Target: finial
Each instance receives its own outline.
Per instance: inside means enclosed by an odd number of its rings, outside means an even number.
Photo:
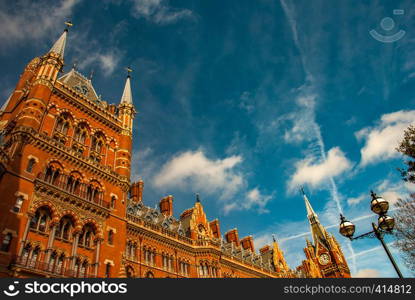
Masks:
[[[197,192],[196,194],[196,202],[199,202],[200,204],[200,196]]]
[[[377,197],[376,193],[373,192],[373,190],[370,191],[372,199],[377,199]]]
[[[305,195],[305,192],[303,186],[300,186],[300,191],[302,195]]]
[[[67,26],[66,27],[64,31],[68,31],[71,26],[72,28],[73,24],[71,21],[67,21],[63,23]]]
[[[273,242],[276,242],[276,239],[275,234],[272,234]]]
[[[94,69],[92,69],[89,76],[89,79],[91,82],[94,74]]]
[[[130,74],[133,70],[132,71],[131,67],[127,67],[126,69],[127,73],[127,78],[130,78],[132,76]]]
[[[79,61],[75,60],[72,66],[72,69],[76,71],[78,63],[78,62]]]

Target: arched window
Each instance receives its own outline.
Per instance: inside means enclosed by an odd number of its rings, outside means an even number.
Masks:
[[[87,261],[84,261],[81,266],[79,274],[79,277],[86,277],[87,273],[88,263]]]
[[[37,246],[32,252],[32,254],[30,258],[30,262],[29,265],[33,268],[37,265],[38,259],[40,252],[40,248]]]
[[[60,142],[65,143],[66,141],[68,130],[70,126],[69,116],[66,114],[61,114],[63,115],[59,116],[56,122],[55,128],[54,131],[54,139],[55,139]]]
[[[10,232],[6,234],[3,239],[1,247],[1,251],[6,252],[8,252],[10,249],[11,244],[12,240],[12,232],[11,234]]]
[[[111,208],[114,209],[116,204],[116,198],[117,197],[113,196],[111,198]]]
[[[114,239],[114,232],[113,230],[109,230],[108,235],[108,243],[111,245],[113,245]]]
[[[103,134],[98,133],[93,136],[91,140],[90,157],[92,160],[99,163],[100,162],[102,157],[101,157],[104,144],[105,146],[104,137],[101,135]]]
[[[30,158],[27,165],[26,170],[28,173],[32,173],[33,171],[33,169],[36,163],[36,160],[34,158]]]
[[[58,259],[57,264],[56,262],[56,267],[55,272],[59,274],[61,274],[63,270],[63,265],[65,257],[65,255],[63,254],[61,254]]]
[[[71,233],[74,226],[74,224],[72,218],[68,216],[64,216],[60,221],[59,226],[56,233],[55,232],[55,237],[62,240],[69,241],[71,238]]]
[[[93,228],[91,224],[86,224],[84,227],[80,236],[79,243],[79,245],[88,248],[92,248],[92,244],[95,234],[94,228]]]
[[[86,139],[87,133],[87,132],[86,128],[84,124],[80,124],[75,130],[74,136],[74,140],[79,143],[84,144]]]
[[[30,243],[26,245],[23,250],[21,258],[21,264],[25,266],[28,261],[29,255],[31,251],[31,245]]]
[[[58,254],[54,251],[51,255],[49,260],[48,269],[49,272],[53,272],[55,266],[57,255]]]
[[[145,278],[154,278],[154,274],[150,271],[148,271],[145,276]]]
[[[46,232],[48,223],[51,218],[51,214],[50,210],[46,207],[42,207],[37,210],[34,217],[31,219],[30,224],[30,228],[37,231],[42,232]]]
[[[78,277],[79,275],[80,268],[81,264],[81,262],[79,258],[77,258],[75,264],[73,272],[74,270],[74,277]]]

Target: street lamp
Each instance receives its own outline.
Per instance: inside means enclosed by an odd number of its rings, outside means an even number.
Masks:
[[[399,277],[400,278],[404,278],[403,277],[385,242],[384,241],[383,236],[386,234],[391,234],[395,224],[395,220],[391,217],[386,214],[389,208],[389,203],[385,199],[381,197],[376,195],[372,190],[371,195],[372,198],[370,207],[373,212],[379,216],[378,221],[378,225],[372,222],[372,226],[373,230],[369,232],[363,234],[353,238],[355,231],[355,225],[351,222],[347,220],[341,213],[340,218],[341,221],[339,230],[340,234],[350,239],[351,241],[367,237],[371,238],[376,237],[381,243],[391,262]]]

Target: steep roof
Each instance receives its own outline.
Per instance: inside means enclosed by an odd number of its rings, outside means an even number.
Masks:
[[[101,100],[99,96],[97,94],[92,84],[91,80],[87,78],[73,68],[72,67],[71,71],[65,74],[59,78],[59,82],[60,81],[74,90],[83,95],[88,99],[95,102],[100,102]]]

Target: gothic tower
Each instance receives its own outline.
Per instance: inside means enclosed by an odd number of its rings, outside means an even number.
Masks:
[[[309,221],[313,242],[310,242],[307,238],[307,246],[304,250],[306,257],[306,259],[298,269],[307,277],[322,278],[329,278],[350,277],[350,271],[340,246],[334,236],[328,233],[319,220],[317,215],[313,209],[307,196],[303,190],[303,196],[305,203],[307,213],[307,217]]]
[[[0,276],[26,277],[37,276],[78,277],[118,277],[121,267],[121,258],[125,250],[126,228],[124,219],[130,186],[130,176],[133,120],[135,112],[131,90],[130,74],[127,78],[124,90],[118,105],[109,104],[96,94],[91,78],[87,78],[74,68],[62,75],[65,47],[67,43],[68,29],[72,24],[67,22],[68,26],[46,54],[35,58],[26,66],[13,92],[0,111],[0,195],[0,233],[1,237],[0,266]]]

